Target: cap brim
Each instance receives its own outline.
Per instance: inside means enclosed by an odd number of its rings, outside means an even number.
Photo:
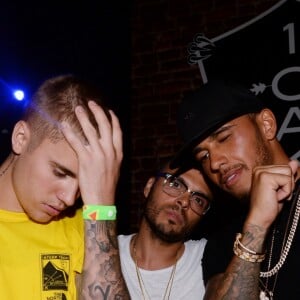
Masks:
[[[174,156],[171,161],[169,165],[170,169],[175,169],[181,167],[187,167],[187,165],[191,165],[192,164],[191,161],[193,159],[192,154],[192,145],[185,145],[187,146],[183,146]],[[185,158],[187,157],[191,158],[189,159]]]
[[[196,163],[194,156],[194,148],[220,127],[231,120],[246,114],[259,112],[266,106],[262,101],[248,90],[238,84],[216,80],[210,80],[201,88],[186,96],[180,105],[178,115],[178,123],[179,131],[183,141],[183,146],[174,156],[170,164],[171,169],[180,167],[188,162],[194,161]]]

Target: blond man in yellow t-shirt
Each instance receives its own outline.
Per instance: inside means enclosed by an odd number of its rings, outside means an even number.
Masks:
[[[28,106],[22,119],[15,124],[12,134],[12,152],[0,167],[0,299],[58,300],[85,299],[129,299],[128,292],[121,273],[117,244],[116,229],[115,190],[118,179],[122,153],[121,131],[117,117],[103,106],[98,95],[86,84],[72,75],[55,77],[44,82],[37,91]],[[77,200],[80,196],[84,205],[84,210],[76,209]]]

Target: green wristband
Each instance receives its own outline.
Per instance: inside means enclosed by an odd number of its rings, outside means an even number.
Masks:
[[[112,205],[111,206],[107,205],[84,205],[83,208],[83,219],[86,220],[116,220],[116,206]]]

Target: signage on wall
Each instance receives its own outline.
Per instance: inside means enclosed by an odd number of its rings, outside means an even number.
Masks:
[[[188,64],[197,64],[204,83],[208,81],[211,76],[216,74],[225,76],[230,75],[247,85],[254,94],[259,95],[276,114],[278,122],[278,132],[277,136],[291,158],[300,160],[300,19],[300,0],[285,0],[279,2],[266,11],[255,18],[219,36],[210,39],[202,34],[197,34],[188,47]]]

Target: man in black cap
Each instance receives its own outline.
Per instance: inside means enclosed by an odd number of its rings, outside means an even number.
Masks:
[[[230,226],[217,233],[209,239],[203,258],[204,280],[206,284],[206,292],[205,299],[300,299],[300,286],[298,282],[300,266],[300,231],[297,227],[300,213],[300,186],[298,161],[291,161],[276,138],[277,125],[274,115],[261,101],[245,88],[227,81],[223,81],[212,79],[199,90],[187,96],[179,107],[179,128],[185,144],[172,161],[171,168],[186,164],[192,158],[199,162],[202,169],[212,181],[224,191],[241,200],[248,208],[245,216],[237,218],[237,223],[230,219]]]

